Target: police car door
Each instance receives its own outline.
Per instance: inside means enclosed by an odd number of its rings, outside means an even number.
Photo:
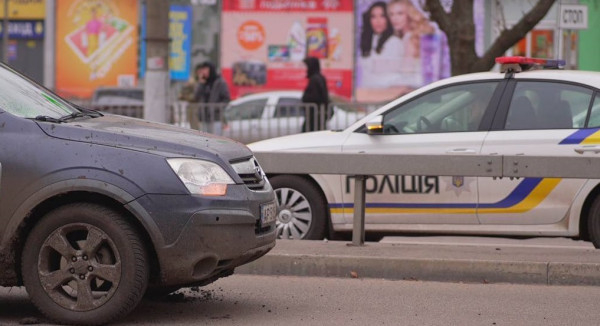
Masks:
[[[455,84],[438,88],[394,107],[383,114],[383,134],[370,135],[362,128],[353,133],[343,145],[343,152],[385,153],[392,154],[432,154],[473,155],[479,153],[486,133],[492,120],[488,118],[488,128],[482,127],[484,116],[492,116],[484,112],[496,107],[493,103],[498,96],[493,96],[499,85],[504,85],[500,80]],[[476,216],[477,192],[477,183],[474,177],[407,176],[381,175],[367,179],[366,214],[366,223],[371,225],[371,229],[411,229],[405,225],[400,227],[396,224],[471,224],[478,223]],[[345,177],[341,179],[344,204],[332,208],[332,212],[345,208],[344,215],[347,220],[352,218],[351,204],[353,196],[354,184],[352,177]]]
[[[581,138],[586,132],[585,126],[588,111],[594,92],[588,87],[556,81],[526,80],[518,78],[527,74],[525,71],[509,82],[507,93],[512,95],[503,99],[490,132],[484,143],[481,154],[516,155],[570,156],[578,156],[575,150],[580,146]],[[586,180],[578,179],[536,178],[479,178],[479,197],[478,218],[482,224],[513,225],[520,225],[520,230],[525,230],[527,225],[545,225],[549,227],[564,220],[577,193]]]

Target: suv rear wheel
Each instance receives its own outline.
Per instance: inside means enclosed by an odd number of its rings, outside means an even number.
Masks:
[[[148,272],[147,255],[139,235],[120,213],[99,205],[88,203],[77,203],[63,206],[51,211],[36,224],[27,239],[22,254],[22,273],[25,286],[33,303],[44,314],[57,322],[82,325],[101,325],[122,317],[134,309],[144,295],[148,281]]]

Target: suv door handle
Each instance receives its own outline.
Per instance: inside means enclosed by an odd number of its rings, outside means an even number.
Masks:
[[[476,154],[476,152],[474,149],[464,148],[459,148],[455,149],[449,150],[445,153],[450,154]]]
[[[599,146],[591,145],[589,146],[583,146],[574,148],[574,151],[579,154],[583,154],[586,152],[592,152],[596,154],[600,153],[600,148]]]

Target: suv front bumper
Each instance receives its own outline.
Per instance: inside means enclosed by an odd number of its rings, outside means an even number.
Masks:
[[[154,283],[167,286],[176,285],[182,286],[200,284],[205,280],[213,278],[217,275],[226,274],[236,267],[254,260],[264,255],[275,246],[276,233],[275,222],[265,225],[260,225],[260,205],[274,202],[274,195],[269,185],[267,191],[251,191],[243,185],[233,185],[228,188],[227,195],[222,197],[205,197],[186,195],[146,195],[129,204],[130,207],[142,207],[150,221],[156,225],[155,230],[159,230],[160,235],[151,234],[158,260],[160,272],[159,277]]]

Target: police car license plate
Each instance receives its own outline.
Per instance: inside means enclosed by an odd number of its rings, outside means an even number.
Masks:
[[[268,203],[260,205],[261,217],[261,224],[264,225],[271,223],[275,221],[277,217],[277,204],[274,202],[270,202],[272,203]]]

